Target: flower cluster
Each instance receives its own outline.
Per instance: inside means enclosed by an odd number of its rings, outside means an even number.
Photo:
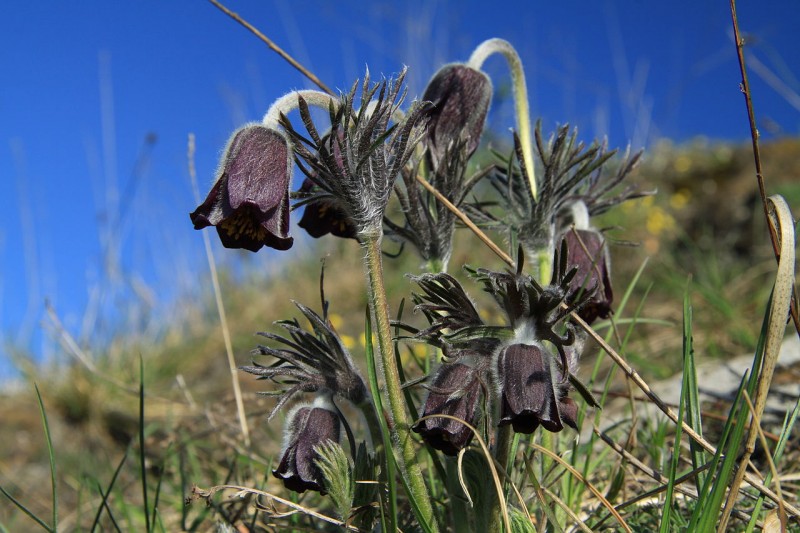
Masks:
[[[332,469],[320,446],[337,448],[344,430],[353,461],[357,462],[355,434],[339,407],[363,414],[371,450],[385,462],[384,471],[363,474],[375,480],[396,468],[418,505],[414,509],[429,524],[433,515],[411,432],[447,456],[459,455],[479,432],[494,444],[497,428],[529,435],[541,427],[550,433],[579,427],[581,416],[573,392],[578,392],[590,406],[597,403],[575,377],[585,338],[576,322],[592,323],[612,315],[611,267],[605,234],[591,224],[591,218],[626,200],[647,194],[623,183],[640,157],[628,154],[612,173],[605,170],[614,152],[597,143],[585,147],[565,125],[546,141],[538,123],[532,137],[522,65],[509,43],[494,39],[481,44],[466,63],[447,64],[432,76],[420,100],[405,106],[404,70],[395,78],[372,83],[368,74],[338,98],[316,91],[291,92],[274,103],[260,124],[248,124],[234,133],[226,146],[215,182],[206,198],[190,216],[196,230],[214,225],[224,246],[257,251],[265,246],[280,250],[291,248],[290,209],[304,209],[298,225],[315,239],[328,234],[357,240],[365,251],[370,316],[375,326],[377,349],[365,349],[364,358],[371,370],[371,395],[356,363],[327,317],[327,303],[322,296],[322,314],[296,303],[310,328],[295,320],[277,321],[282,333],[259,333],[269,341],[254,352],[269,359],[267,364],[255,362],[240,369],[277,386],[266,394],[278,398],[270,417],[290,404],[281,456],[273,473],[289,490],[329,492],[340,503],[348,498],[331,487],[349,487],[348,482],[331,482]],[[415,392],[398,363],[383,280],[381,248],[384,237],[417,250],[426,273],[411,277],[421,290],[413,295],[414,309],[428,321],[422,328],[397,320],[394,327],[407,333],[403,340],[431,345],[424,367],[433,370],[418,378],[426,392],[419,409],[412,407]],[[500,232],[512,249],[519,245],[516,263],[507,271],[465,267],[469,276],[491,295],[506,318],[499,324],[489,324],[457,279],[448,273],[457,218],[474,229],[467,217],[483,229]],[[511,66],[517,121],[513,152],[502,161],[481,170],[474,164],[492,99],[492,82],[480,68],[487,56],[500,51]],[[299,188],[290,193],[295,165],[305,178]],[[321,126],[311,113],[312,106],[328,111]],[[295,127],[288,114],[297,109],[302,127]]]
[[[498,425],[511,425],[517,433],[532,433],[539,425],[552,432],[560,432],[565,425],[577,429],[577,404],[568,396],[584,340],[566,318],[574,311],[579,312],[592,301],[593,289],[577,294],[571,287],[579,268],[568,269],[566,242],[554,260],[557,266],[550,284],[542,286],[519,268],[516,272],[499,272],[482,269],[467,270],[495,299],[507,317],[505,326],[491,326],[484,323],[471,300],[456,279],[447,274],[429,274],[413,278],[424,291],[414,296],[417,310],[425,315],[431,327],[421,330],[406,326],[414,336],[442,349],[446,359],[430,380],[429,393],[422,409],[422,420],[413,428],[433,447],[453,456],[469,444],[473,433],[462,422],[433,415],[450,415],[476,427],[482,413],[477,407],[482,404],[487,427],[491,427],[492,412],[499,412]]]

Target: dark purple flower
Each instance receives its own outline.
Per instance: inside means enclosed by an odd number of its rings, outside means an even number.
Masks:
[[[587,301],[578,311],[578,315],[589,324],[593,323],[598,317],[607,318],[611,312],[611,304],[613,300],[613,294],[609,270],[610,263],[604,237],[599,232],[592,230],[570,228],[563,234],[563,238],[566,243],[568,268],[577,268],[577,272],[570,282],[569,290],[571,299],[583,292],[595,290]]]
[[[460,141],[466,142],[467,159],[477,148],[491,101],[492,87],[489,78],[481,71],[462,64],[450,64],[440,68],[428,84],[422,98],[434,104],[428,113],[429,118],[427,142],[434,165],[438,167],[448,150],[452,150]]]
[[[306,405],[295,409],[289,416],[282,456],[277,468],[273,470],[273,475],[282,480],[287,489],[300,493],[310,490],[318,491],[322,494],[326,494],[323,474],[316,462],[320,455],[313,449],[327,441],[339,442],[341,427],[339,416],[335,411],[326,407],[310,406]]]
[[[318,238],[329,233],[337,237],[356,239],[357,233],[357,228],[342,208],[333,197],[322,197],[306,204],[303,215],[297,226],[303,228],[311,237]],[[310,192],[315,185],[310,179],[306,177],[299,191],[301,194]]]
[[[438,370],[429,389],[429,393],[424,404],[421,417],[432,415],[449,415],[465,421],[474,427],[479,417],[479,403],[482,387],[476,371],[469,366],[461,363],[445,363]],[[449,418],[433,417],[422,420],[413,426],[413,430],[421,435],[424,440],[431,446],[450,456],[456,455],[471,442],[474,432],[461,422]]]
[[[551,353],[540,345],[532,344],[511,344],[501,350],[498,359],[498,377],[501,395],[500,425],[511,424],[515,432],[530,434],[540,425],[550,432],[561,432],[564,423],[572,427],[576,427],[577,407],[572,400],[566,397],[567,384],[562,382],[562,374]]]
[[[566,396],[559,398],[559,411],[562,422],[566,424],[577,431],[579,429],[577,423],[578,407],[574,400]]]
[[[285,136],[275,130],[260,124],[249,124],[236,131],[227,145],[216,181],[206,199],[190,216],[196,230],[215,225],[222,244],[228,248],[242,248],[255,252],[265,245],[283,251],[292,247],[293,239],[289,235],[289,188],[292,173],[291,148]]]

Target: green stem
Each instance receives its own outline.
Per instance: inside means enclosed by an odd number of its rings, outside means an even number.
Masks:
[[[553,273],[552,271],[553,267],[552,263],[553,257],[553,250],[547,248],[537,251],[536,265],[537,267],[537,281],[543,286],[550,284]]]
[[[392,338],[389,317],[389,308],[384,286],[381,249],[381,236],[362,236],[362,241],[366,254],[366,265],[369,289],[369,300],[377,335],[378,355],[377,360],[383,372],[389,408],[387,413],[389,429],[392,434],[392,444],[397,462],[413,499],[417,502],[419,518],[427,523],[433,531],[438,531],[434,517],[431,501],[418,462],[417,452],[410,434],[411,423],[405,409],[403,394]]]
[[[494,450],[494,456],[497,464],[503,468],[506,475],[510,470],[509,459],[513,441],[513,433],[510,425],[506,425],[497,427],[497,438]],[[504,527],[504,521],[502,515],[502,507],[498,504],[493,507],[490,520],[490,526],[489,531],[502,531]],[[506,496],[500,493],[497,498],[503,498]]]
[[[507,41],[498,38],[494,38],[483,42],[474,50],[468,62],[469,67],[480,69],[487,58],[495,53],[500,53],[505,59],[511,72],[517,128],[523,153],[523,158],[527,171],[533,200],[537,199],[537,186],[535,177],[533,151],[533,140],[531,132],[529,107],[526,82],[521,59],[512,45]]]

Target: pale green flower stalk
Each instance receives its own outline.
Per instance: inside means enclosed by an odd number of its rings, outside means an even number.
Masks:
[[[526,80],[522,63],[518,54],[512,45],[504,39],[492,38],[481,43],[473,52],[467,64],[472,68],[480,69],[485,61],[492,55],[496,53],[502,54],[508,65],[511,73],[518,135],[521,142],[524,164],[528,173],[533,199],[537,200],[537,187],[534,168],[533,145]]]
[[[406,409],[390,326],[388,301],[386,297],[382,263],[381,236],[364,240],[363,245],[366,255],[366,267],[369,285],[369,293],[373,318],[376,327],[379,365],[383,372],[391,419],[390,429],[393,439],[398,465],[416,499],[421,506],[420,511],[430,527],[437,530],[429,495],[419,464],[419,460],[411,433],[411,422]]]
[[[532,198],[534,202],[538,201],[538,190],[536,178],[533,151],[533,141],[526,81],[522,62],[516,50],[508,41],[496,37],[485,41],[476,47],[467,63],[471,68],[480,69],[485,61],[493,54],[498,53],[504,57],[508,65],[511,74],[515,107],[516,123],[523,163],[527,174]],[[545,284],[549,283],[552,272],[552,249],[546,248],[534,252],[534,258],[538,282]]]
[[[275,129],[279,129],[279,123],[281,114],[285,115],[299,107],[299,101],[298,97],[302,97],[307,104],[327,110],[333,104],[334,110],[338,109],[339,99],[332,96],[324,92],[313,90],[302,90],[289,92],[275,101],[269,108],[261,122],[266,126]]]

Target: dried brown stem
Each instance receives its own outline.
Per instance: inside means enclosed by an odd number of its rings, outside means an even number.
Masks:
[[[746,105],[751,135],[757,183],[764,215],[767,225],[776,261],[780,261],[780,247],[777,234],[769,223],[769,211],[762,169],[759,145],[759,132],[757,128],[752,99],[746,68],[743,49],[745,44],[745,40],[740,33],[736,11],[735,0],[730,0],[730,5],[735,42],[742,80],[740,84],[740,89],[744,96]],[[798,314],[796,286],[793,284],[790,312],[799,338],[800,336],[800,315]]]
[[[335,96],[334,92],[328,87],[316,76],[303,66],[266,36],[236,13],[230,10],[226,7],[216,0],[208,0],[214,5],[223,12],[234,20],[239,23],[264,42],[268,47],[279,55],[315,84],[322,90],[331,95]]]

